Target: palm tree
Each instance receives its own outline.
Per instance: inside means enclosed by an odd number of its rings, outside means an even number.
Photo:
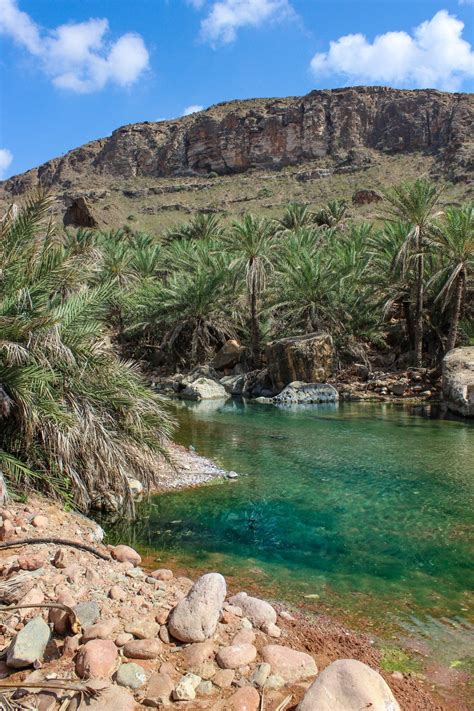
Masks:
[[[220,223],[220,217],[211,213],[209,214],[200,212],[193,217],[189,223],[180,225],[169,230],[166,236],[168,241],[179,240],[209,240],[219,238],[223,233],[223,229]]]
[[[226,234],[223,241],[233,259],[231,266],[235,271],[237,278],[244,278],[250,315],[250,334],[252,358],[256,366],[260,366],[260,335],[259,310],[261,299],[265,289],[268,277],[272,273],[275,254],[275,247],[273,239],[273,227],[269,221],[247,214],[241,222],[234,222],[231,232]]]
[[[335,227],[342,224],[347,211],[347,203],[343,200],[331,200],[322,208],[315,213],[314,214],[313,220],[315,224],[321,227]]]
[[[94,507],[120,507],[129,514],[134,511],[128,478],[138,478],[147,486],[156,480],[170,427],[160,400],[142,381],[135,365],[118,358],[111,345],[104,322],[111,288],[108,284],[92,286],[102,265],[93,241],[80,239],[81,247],[69,251],[64,240],[56,235],[49,218],[50,201],[41,195],[29,199],[16,218],[4,220],[0,227],[0,416],[0,467],[10,487],[25,492],[35,487],[49,493],[65,497],[84,511]]]
[[[397,258],[402,266],[402,271],[406,272],[411,264],[415,263],[415,289],[414,332],[414,364],[418,367],[422,367],[423,354],[424,276],[425,256],[428,240],[434,217],[434,209],[439,199],[440,191],[435,185],[425,179],[419,179],[411,183],[403,183],[384,192],[384,196],[387,206],[385,212],[388,220],[402,222],[406,227],[406,236]]]
[[[446,343],[446,351],[453,349],[456,344],[460,319],[465,298],[469,285],[470,276],[474,266],[474,206],[469,206],[462,208],[446,208],[443,221],[436,226],[434,242],[439,254],[441,265],[430,281],[438,286],[438,292],[435,301],[441,301],[443,311],[451,311],[450,325]]]
[[[308,206],[298,203],[289,203],[281,219],[276,221],[280,230],[294,230],[303,227],[307,227],[314,224],[314,216],[309,209]]]

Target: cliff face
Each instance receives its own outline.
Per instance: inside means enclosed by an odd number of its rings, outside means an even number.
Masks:
[[[72,189],[76,180],[96,176],[127,179],[138,177],[158,178],[175,176],[242,173],[252,168],[275,169],[325,158],[333,158],[337,162],[364,160],[364,152],[400,153],[427,152],[435,156],[437,169],[452,178],[462,180],[473,167],[472,130],[474,123],[474,95],[452,94],[429,90],[404,91],[380,87],[358,87],[314,92],[300,98],[236,101],[218,105],[200,113],[172,121],[128,125],[118,129],[110,137],[94,141],[3,183],[3,190],[11,195],[20,194],[40,182],[47,187]]]

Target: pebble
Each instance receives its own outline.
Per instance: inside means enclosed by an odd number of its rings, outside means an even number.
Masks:
[[[166,673],[160,671],[160,673],[153,673],[149,679],[144,698],[144,705],[150,707],[159,708],[163,705],[168,705],[170,702],[171,695],[174,689],[174,684],[170,676]]]
[[[247,686],[240,688],[240,689],[228,699],[229,706],[227,707],[228,711],[258,711],[260,704],[260,696],[257,690],[254,687]]]
[[[92,625],[84,630],[83,636],[82,640],[84,643],[93,639],[111,639],[113,638],[119,624],[118,620],[114,619],[108,619],[110,620],[105,620]]]
[[[100,609],[98,603],[94,601],[89,602],[82,602],[74,606],[73,609],[83,628],[85,629],[95,624],[98,620],[100,616]]]
[[[43,515],[35,515],[31,521],[32,525],[36,528],[44,528],[48,527],[49,523],[49,518]]]
[[[173,573],[171,570],[162,568],[156,570],[151,573],[151,577],[157,580],[164,581],[169,581],[174,578],[173,577]]]
[[[119,668],[116,675],[116,681],[120,686],[124,686],[135,690],[143,686],[146,682],[146,673],[142,666],[135,663],[124,663]]]
[[[144,639],[142,640],[133,640],[125,644],[123,648],[124,656],[134,659],[150,660],[158,658],[163,649],[162,642],[157,639]]]
[[[208,696],[212,694],[214,690],[215,687],[213,685],[211,681],[201,681],[196,690],[196,694],[203,696]]]
[[[143,620],[138,622],[133,622],[125,626],[125,632],[132,634],[136,638],[141,640],[148,639],[152,639],[158,636],[160,629],[160,625],[152,620]]]
[[[185,701],[194,700],[196,695],[196,690],[201,682],[201,678],[195,674],[189,673],[183,676],[175,688],[172,695],[175,701]]]
[[[117,647],[121,647],[123,646],[132,640],[133,640],[133,635],[132,635],[128,633],[121,633],[115,638],[115,643]]]
[[[125,601],[127,598],[127,594],[125,590],[119,586],[115,585],[110,588],[108,595],[112,600],[121,601]]]
[[[271,672],[271,668],[270,664],[264,662],[258,665],[254,671],[250,678],[250,682],[255,685],[260,687],[264,686]]]
[[[220,688],[229,688],[232,684],[234,680],[235,676],[235,671],[231,669],[226,669],[217,671],[213,678],[214,685]]]
[[[281,635],[281,630],[276,624],[272,623],[264,623],[261,628],[264,633],[271,637],[275,638],[279,638]]]

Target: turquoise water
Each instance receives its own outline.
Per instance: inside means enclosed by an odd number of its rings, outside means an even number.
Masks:
[[[178,440],[242,475],[237,481],[153,497],[148,518],[136,524],[134,539],[164,564],[169,563],[194,572],[215,569],[273,597],[338,612],[376,626],[382,620],[399,625],[418,625],[420,620],[448,620],[467,629],[470,595],[474,586],[473,558],[474,502],[474,428],[472,422],[425,418],[399,406],[361,403],[282,409],[271,406],[233,403],[177,404]]]

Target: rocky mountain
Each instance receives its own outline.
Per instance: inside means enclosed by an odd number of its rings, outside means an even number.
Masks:
[[[339,175],[347,175],[382,165],[386,174],[386,163],[395,165],[394,158],[419,159],[414,173],[419,174],[420,165],[433,176],[460,185],[468,184],[474,165],[474,95],[454,94],[430,90],[399,90],[382,87],[356,87],[332,90],[314,91],[305,96],[280,99],[255,99],[218,104],[205,111],[175,120],[127,125],[114,131],[110,137],[96,140],[0,184],[0,195],[4,201],[24,193],[39,183],[57,192],[66,207],[81,195],[99,203],[98,212],[103,209],[111,193],[119,192],[124,199],[140,200],[135,206],[141,215],[143,198],[175,192],[196,192],[211,188],[216,176],[259,175],[271,178],[282,172],[295,177],[296,185]],[[228,209],[233,197],[241,198],[230,189],[229,195],[216,196],[214,209]],[[186,200],[166,205],[157,204],[153,214],[164,210],[187,211]],[[281,195],[287,200],[299,197],[284,189]],[[189,206],[189,212],[201,206]],[[109,212],[115,206],[112,198]],[[208,207],[213,200],[204,202]]]

